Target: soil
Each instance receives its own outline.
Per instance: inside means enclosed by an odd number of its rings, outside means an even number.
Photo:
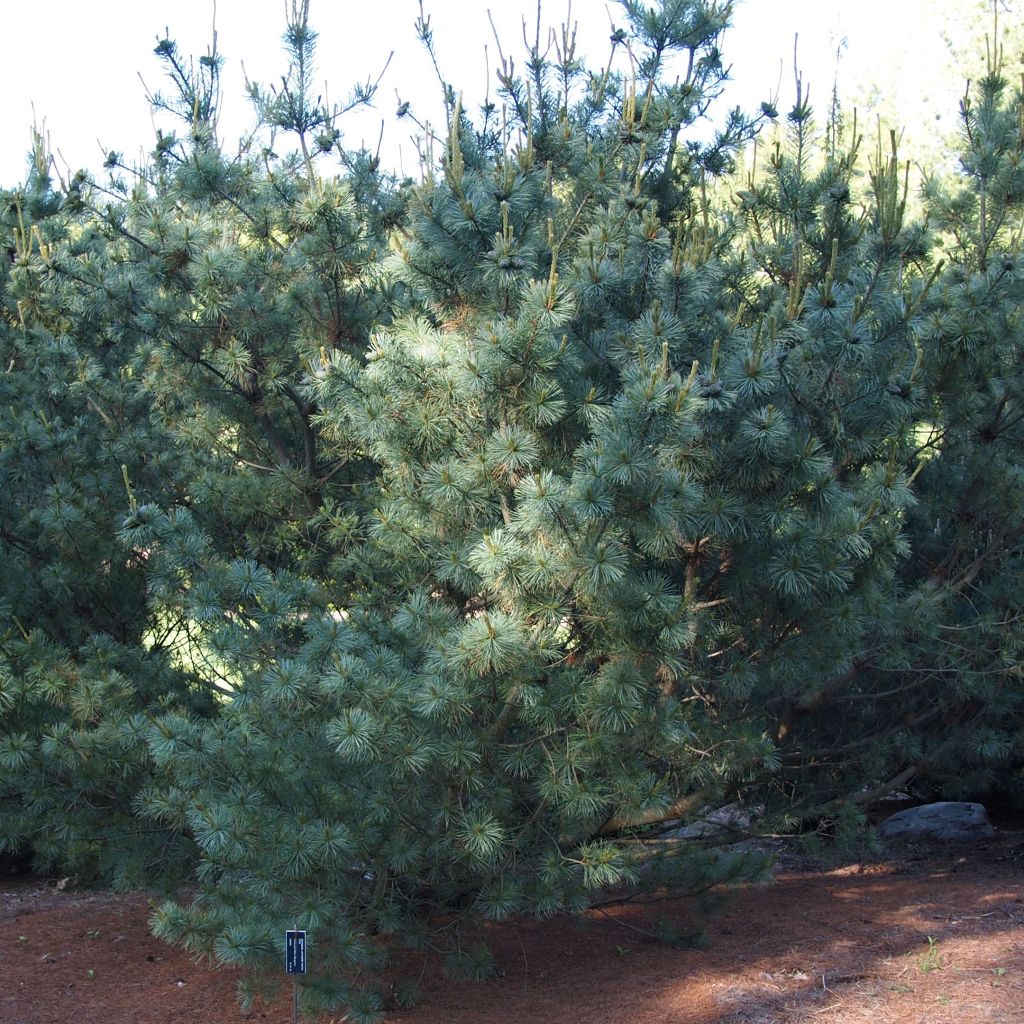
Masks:
[[[987,845],[906,848],[860,862],[828,865],[783,855],[775,885],[738,889],[707,923],[708,949],[679,949],[655,943],[645,934],[657,914],[691,927],[693,907],[684,900],[591,913],[586,921],[523,922],[493,928],[492,943],[504,976],[485,984],[448,982],[428,963],[419,983],[423,997],[416,1009],[388,1014],[388,1024],[773,1024],[1021,1024],[1024,1020],[1024,832],[1005,833]],[[234,972],[196,963],[148,934],[146,896],[77,891],[59,881],[10,876],[0,878],[0,1023],[5,1024],[239,1024],[246,1021],[286,1024],[292,1019],[290,992],[245,1014],[236,1004]]]

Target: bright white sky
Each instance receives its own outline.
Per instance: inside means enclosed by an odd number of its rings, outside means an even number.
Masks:
[[[0,156],[0,185],[12,185],[22,178],[33,115],[45,124],[53,149],[73,168],[99,169],[106,148],[133,156],[152,148],[154,129],[140,75],[152,90],[163,86],[153,46],[166,27],[184,54],[202,55],[210,42],[214,0],[50,0],[31,2],[0,0],[4,23],[0,43],[0,136],[6,141]],[[723,49],[736,78],[725,102],[754,109],[782,80],[781,112],[793,101],[793,33],[799,31],[799,60],[816,108],[823,112],[832,85],[837,45],[845,39],[842,74],[863,83],[873,65],[900,64],[924,67],[941,49],[935,8],[964,4],[965,0],[740,0]],[[395,123],[396,91],[425,119],[437,123],[441,108],[439,87],[413,28],[418,0],[311,0],[311,24],[319,31],[318,76],[327,82],[331,99],[344,100],[353,82],[377,76],[391,50],[395,55],[381,85],[375,110],[342,121],[346,143],[376,145],[382,118],[385,122],[383,162],[412,174],[417,168],[408,122]],[[443,72],[474,106],[483,98],[485,81],[484,45],[488,45],[492,70],[497,59],[487,13],[491,7],[506,54],[521,55],[523,14],[532,28],[537,10],[533,0],[425,0]],[[243,89],[242,61],[251,80],[276,82],[286,66],[279,43],[284,24],[284,0],[219,0],[215,8],[219,50],[227,59],[221,135],[230,148],[252,120]],[[604,0],[573,0],[580,47],[595,66],[606,61],[611,22],[624,23],[618,4]],[[564,19],[567,0],[544,0],[544,20],[557,24]]]

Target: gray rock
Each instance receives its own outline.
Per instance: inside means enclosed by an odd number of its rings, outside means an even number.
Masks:
[[[995,835],[995,830],[989,822],[984,806],[978,803],[946,801],[923,805],[897,812],[883,821],[878,828],[878,836],[887,839],[927,839],[947,841],[969,841],[987,838]]]
[[[686,840],[706,838],[728,832],[747,831],[751,825],[751,817],[737,802],[717,808],[704,808],[693,822],[670,832],[670,837]]]

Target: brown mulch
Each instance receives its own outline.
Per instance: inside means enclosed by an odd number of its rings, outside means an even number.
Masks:
[[[493,928],[492,943],[504,975],[486,984],[449,982],[427,965],[419,982],[424,997],[416,1009],[389,1014],[389,1024],[848,1024],[1019,1024],[1024,1021],[1024,833],[1007,833],[987,845],[906,850],[867,862],[832,866],[784,860],[775,886],[740,889],[708,923],[709,949],[677,949],[654,943],[645,933],[657,912],[688,926],[692,907],[684,901],[591,914],[587,921],[526,922]],[[285,1024],[292,1019],[289,992],[244,1014],[235,1001],[235,974],[196,963],[148,934],[146,896],[74,891],[51,880],[0,877],[0,1023],[5,1024],[238,1024],[245,1021]]]

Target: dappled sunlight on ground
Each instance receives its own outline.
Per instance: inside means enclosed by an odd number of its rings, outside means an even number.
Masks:
[[[872,1022],[876,1024],[1008,1024],[1021,1019],[1024,1002],[1024,836],[1007,834],[990,845],[904,853],[900,859],[828,867],[782,863],[776,885],[739,889],[707,923],[708,949],[675,949],[654,942],[648,933],[658,915],[665,915],[684,931],[700,925],[687,901],[669,901],[650,907],[619,907],[581,922],[558,920],[493,927],[491,939],[504,976],[485,984],[445,982],[432,963],[404,965],[418,979],[425,998],[416,1009],[388,1015],[393,1024],[779,1024]],[[58,891],[54,883],[9,879],[0,883],[0,1017],[5,1024],[99,1024],[124,1019],[135,1024],[285,1022],[292,1018],[287,997],[244,1015],[234,1002],[234,975],[202,967],[148,935],[145,897]]]

